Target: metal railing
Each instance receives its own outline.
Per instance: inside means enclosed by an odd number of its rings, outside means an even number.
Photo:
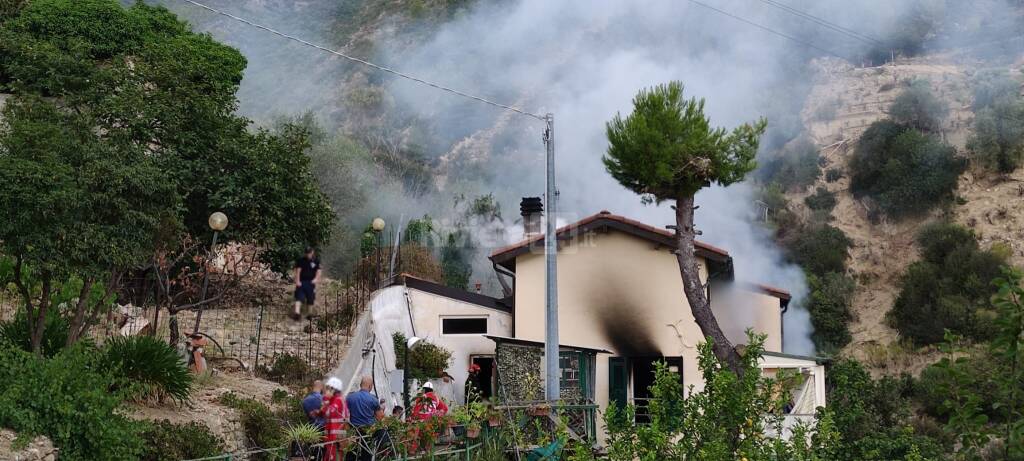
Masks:
[[[437,451],[407,455],[396,455],[392,452],[380,457],[375,453],[370,454],[372,460],[401,460],[405,461],[461,458],[467,461],[471,460],[474,452],[480,451],[482,443],[476,443],[457,448],[447,448]],[[282,446],[277,448],[245,450],[213,456],[193,459],[182,461],[225,461],[248,460],[260,454],[266,461],[285,461],[290,459],[291,446]],[[354,438],[340,441],[325,442],[309,445],[302,451],[307,454],[301,459],[317,459],[314,454],[326,451],[328,447],[333,445],[337,447],[339,453],[345,453],[345,448],[342,444],[350,444]]]

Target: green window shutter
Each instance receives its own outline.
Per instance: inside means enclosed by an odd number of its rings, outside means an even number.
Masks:
[[[609,402],[615,402],[619,409],[625,408],[627,401],[628,371],[626,364],[626,358],[622,357],[609,357]]]

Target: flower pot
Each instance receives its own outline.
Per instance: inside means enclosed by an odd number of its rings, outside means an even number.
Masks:
[[[501,425],[501,422],[500,417],[494,416],[496,417],[492,417],[488,418],[488,423],[490,427],[497,427]]]
[[[470,439],[474,439],[479,437],[481,431],[481,427],[471,427],[466,429],[466,437]]]
[[[550,407],[544,406],[537,406],[539,407],[534,407],[530,409],[530,414],[533,416],[546,416],[550,414]]]

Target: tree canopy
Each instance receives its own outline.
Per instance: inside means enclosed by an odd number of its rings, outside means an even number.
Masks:
[[[964,160],[956,156],[954,148],[935,137],[889,120],[883,120],[874,123],[864,132],[849,162],[851,177],[850,187],[855,196],[868,196],[876,201],[879,211],[894,218],[926,212],[934,206],[947,202],[953,197],[959,175],[966,167]]]
[[[705,100],[693,98],[684,100],[682,82],[673,82],[648,89],[641,90],[633,100],[634,111],[624,119],[617,114],[607,125],[608,149],[603,161],[610,174],[626,188],[657,201],[678,199],[681,195],[693,195],[700,189],[712,183],[727,185],[740,181],[756,167],[755,156],[760,135],[764,132],[767,122],[763,119],[751,124],[743,124],[729,131],[723,128],[713,128],[704,112]]]
[[[0,17],[0,92],[9,92],[0,130],[0,252],[18,262],[15,280],[29,306],[36,299],[42,320],[51,292],[73,276],[87,281],[82,291],[87,293],[95,279],[146,266],[156,252],[177,250],[185,240],[209,242],[208,215],[221,210],[231,219],[225,238],[262,247],[262,261],[281,271],[303,247],[326,241],[334,217],[329,205],[316,186],[304,151],[308,146],[306,131],[294,126],[275,134],[252,127],[250,121],[235,114],[237,89],[247,62],[237,50],[216,42],[209,35],[196,33],[166,9],[139,2],[127,9],[114,0],[36,0],[21,6],[16,14]]]
[[[308,147],[303,130],[294,129],[275,134],[251,128],[250,121],[234,114],[237,102],[235,95],[247,61],[238,51],[213,40],[209,35],[192,33],[188,25],[163,8],[139,3],[127,9],[112,0],[42,0],[31,2],[2,26],[0,84],[15,94],[14,100],[35,96],[59,96],[58,108],[79,115],[79,123],[99,133],[97,141],[108,149],[130,150],[158,168],[164,185],[177,200],[168,207],[173,212],[162,228],[175,224],[192,235],[208,235],[207,218],[212,211],[225,211],[231,221],[227,237],[266,246],[265,260],[281,269],[299,248],[325,240],[333,216],[313,181],[307,158],[301,153]]]

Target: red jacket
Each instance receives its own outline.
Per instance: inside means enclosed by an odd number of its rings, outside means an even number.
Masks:
[[[340,393],[335,393],[323,411],[323,415],[325,420],[325,442],[335,442],[340,440],[344,434],[344,430],[349,418],[347,408],[345,402]],[[343,457],[342,452],[342,448],[339,443],[331,443],[326,446],[325,461],[341,461]]]
[[[444,402],[432,392],[428,392],[417,398],[411,415],[414,420],[426,420],[435,416],[443,416],[447,414],[448,408]]]

